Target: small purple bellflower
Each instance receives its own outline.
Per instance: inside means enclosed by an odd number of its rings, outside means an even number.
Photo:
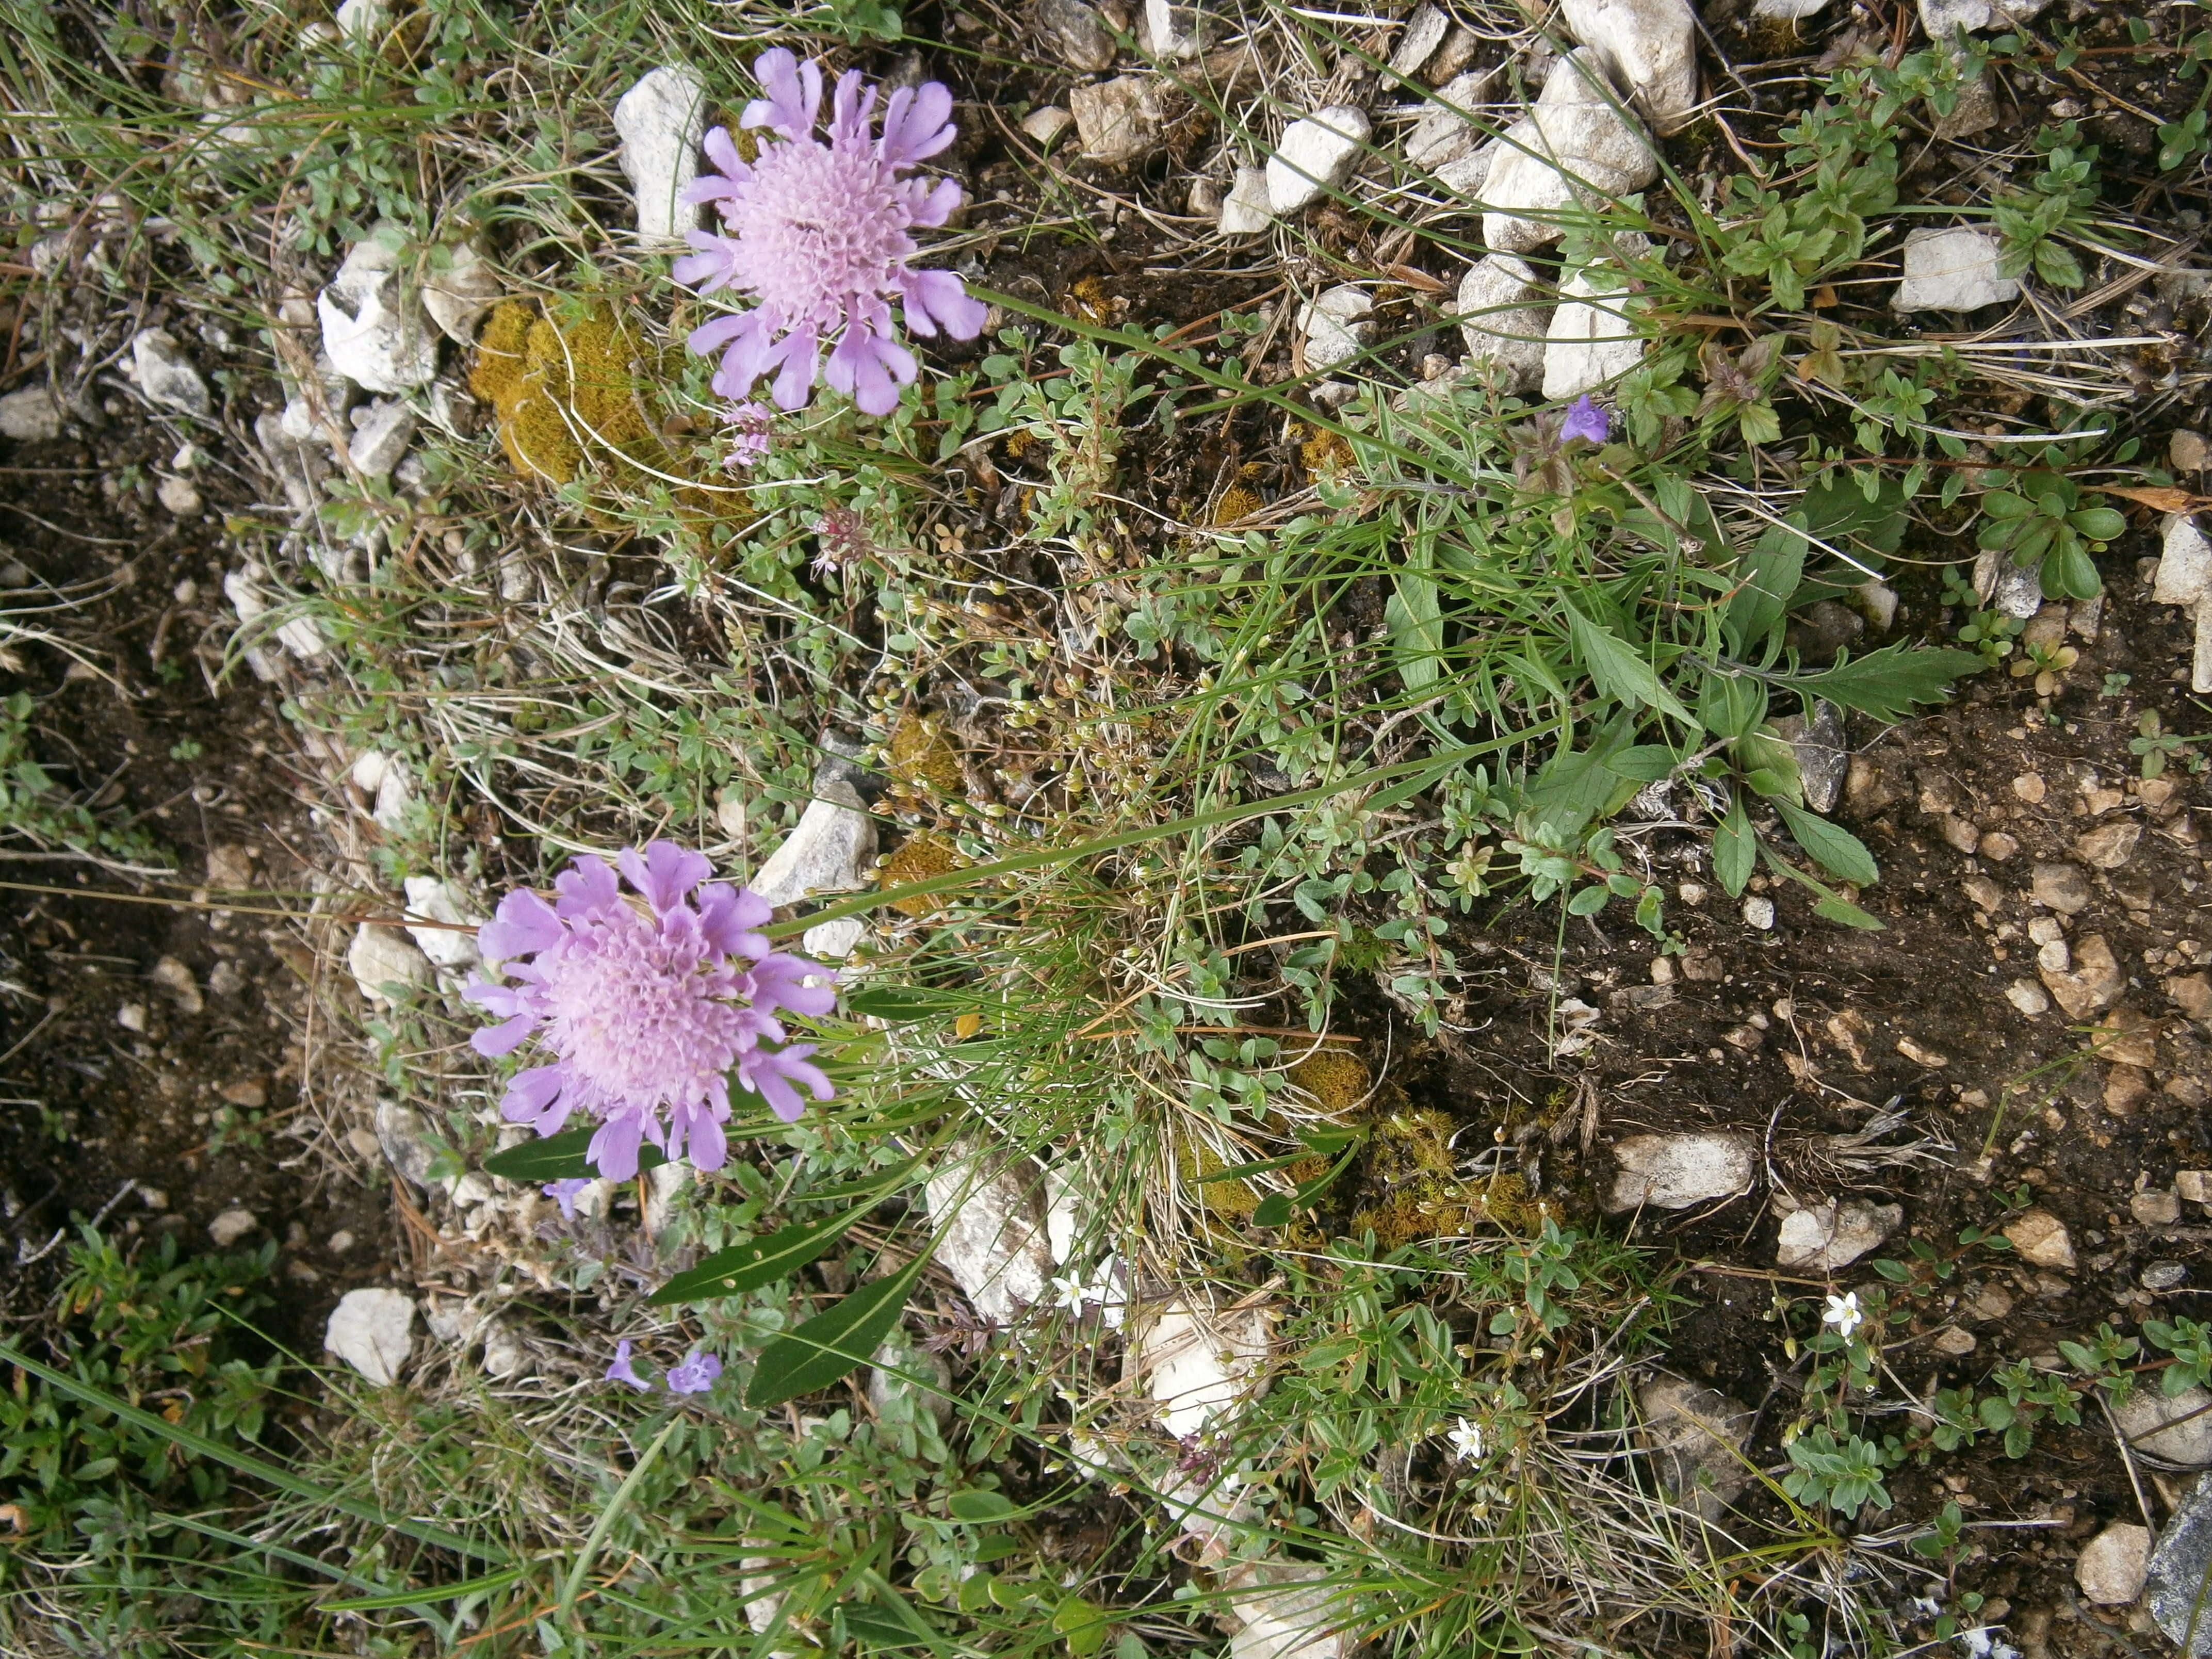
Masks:
[[[552,1135],[578,1110],[599,1120],[586,1154],[601,1176],[620,1181],[635,1176],[644,1141],[708,1171],[726,1163],[729,1076],[763,1097],[781,1120],[795,1122],[805,1109],[796,1084],[825,1101],[834,1093],[827,1076],[808,1060],[817,1045],[788,1042],[777,1011],[819,1017],[836,1006],[836,974],[805,958],[775,951],[758,929],[772,915],[769,902],[749,890],[706,880],[712,869],[705,856],[664,841],[619,853],[616,865],[638,897],[623,894],[615,870],[597,857],[580,857],[556,878],[554,903],[526,890],[509,893],[477,936],[485,958],[520,983],[476,982],[464,993],[502,1022],[473,1034],[472,1045],[486,1057],[505,1056],[535,1035],[553,1059],[515,1075],[501,1103],[504,1117]]]
[[[836,82],[826,143],[815,135],[823,87],[820,64],[776,47],[757,58],[754,69],[766,95],[746,106],[740,126],[767,131],[753,161],[745,162],[724,127],[708,132],[703,147],[715,167],[687,189],[687,200],[717,203],[724,232],[687,234],[695,252],[675,261],[672,276],[704,295],[726,288],[752,295],[755,307],[709,321],[689,336],[689,349],[701,356],[724,351],[713,388],[730,400],[744,399],[759,379],[773,373],[772,398],[786,410],[805,406],[817,376],[872,416],[890,413],[918,365],[897,337],[888,301],[900,301],[906,326],[919,335],[974,338],[987,313],[953,271],[914,269],[909,262],[919,251],[908,228],[941,227],[963,199],[958,182],[900,177],[953,142],[952,96],[940,82],[895,89],[884,102],[879,137],[871,132],[878,92],[852,70]],[[821,348],[835,341],[825,364]]]
[[[1559,440],[1563,443],[1580,437],[1595,445],[1607,441],[1610,429],[1609,413],[1585,393],[1578,397],[1570,406],[1559,430]]]
[[[723,1368],[718,1358],[695,1346],[690,1351],[684,1360],[667,1372],[665,1381],[669,1392],[679,1394],[696,1394],[707,1392],[720,1376]]]
[[[635,1371],[632,1358],[634,1345],[630,1340],[623,1339],[618,1342],[614,1360],[605,1375],[605,1381],[622,1382],[641,1392],[647,1391],[651,1385]]]

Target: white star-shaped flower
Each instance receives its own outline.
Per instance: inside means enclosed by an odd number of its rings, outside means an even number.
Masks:
[[[1865,1318],[1855,1291],[1839,1297],[1832,1294],[1828,1297],[1822,1322],[1835,1328],[1842,1337],[1848,1340]]]
[[[1482,1429],[1463,1417],[1457,1419],[1457,1427],[1448,1433],[1447,1439],[1456,1458],[1471,1462],[1480,1461],[1486,1451],[1486,1441]]]
[[[1051,1300],[1054,1305],[1071,1315],[1079,1315],[1091,1292],[1074,1276],[1059,1275],[1051,1279]]]

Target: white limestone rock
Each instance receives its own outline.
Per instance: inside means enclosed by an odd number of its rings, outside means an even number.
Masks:
[[[936,1249],[936,1260],[949,1270],[979,1316],[994,1323],[1007,1324],[1045,1297],[1054,1265],[1049,1246],[1041,1170],[1027,1160],[1006,1161],[979,1154],[941,1166],[926,1182],[927,1200],[933,1220],[941,1224],[952,1218]]]
[[[456,927],[477,927],[485,919],[472,914],[468,895],[460,884],[428,874],[405,877],[404,884],[409,912],[429,921],[457,925],[445,927],[410,926],[407,930],[425,957],[441,970],[461,975],[480,963],[481,957],[473,932],[456,931]]]
[[[1374,306],[1370,295],[1358,285],[1346,283],[1331,287],[1302,308],[1299,319],[1306,364],[1310,370],[1328,372],[1356,357],[1371,340],[1375,327],[1367,319]]]
[[[833,962],[843,959],[855,949],[866,932],[866,922],[860,917],[848,915],[807,928],[802,937],[802,950],[806,956],[815,960]]]
[[[1557,60],[1532,111],[1505,132],[1484,185],[1484,240],[1493,252],[1522,252],[1547,245],[1564,234],[1563,218],[1582,204],[1596,206],[1649,185],[1657,175],[1658,164],[1649,137],[1637,123],[1617,109],[1595,52],[1585,46]]]
[[[870,885],[878,835],[873,819],[862,808],[860,796],[849,783],[840,780],[821,784],[817,798],[810,801],[794,830],[769,858],[748,886],[777,908],[790,905],[811,894],[853,891]]]
[[[2166,1395],[2155,1378],[2142,1379],[2125,1401],[2114,1408],[2115,1421],[2133,1449],[2177,1465],[2191,1468],[2212,1467],[2212,1394],[2193,1385],[2176,1395]]]
[[[424,309],[441,332],[464,348],[473,344],[478,324],[501,297],[504,288],[495,269],[476,245],[465,242],[435,251],[423,280],[422,295]]]
[[[1566,25],[1580,42],[1595,52],[1615,86],[1622,89],[1656,133],[1673,135],[1687,123],[1698,101],[1698,81],[1696,61],[1696,18],[1687,0],[1561,0]]]
[[[2148,1528],[2130,1522],[2116,1522],[2098,1534],[2082,1550],[2075,1565],[2075,1578],[2086,1600],[2096,1605],[2117,1606],[2132,1603],[2142,1593],[2148,1571],[2153,1538]]]
[[[1467,351],[1477,365],[1491,365],[1509,390],[1524,391],[1535,386],[1542,375],[1551,307],[1536,301],[1540,289],[1532,267],[1515,255],[1492,253],[1473,264],[1462,281],[1455,307]]]
[[[1040,146],[1048,147],[1074,123],[1074,118],[1068,110],[1048,103],[1031,111],[1020,123],[1021,131]]]
[[[1641,1134],[1623,1139],[1613,1149],[1619,1172],[1606,1206],[1617,1213],[1645,1206],[1675,1210],[1748,1193],[1755,1182],[1759,1166],[1758,1144],[1750,1135],[1728,1131],[1694,1131],[1668,1134]]]
[[[354,435],[348,446],[348,455],[356,468],[370,477],[388,477],[404,455],[418,426],[417,416],[404,403],[393,399],[380,399],[370,405],[356,424]]]
[[[424,984],[430,976],[427,958],[397,929],[370,923],[360,924],[348,952],[348,967],[363,998],[373,1006],[386,1006],[394,1000],[392,988],[398,988],[403,996],[406,989]]]
[[[1220,1313],[1176,1297],[1160,1309],[1138,1335],[1132,1363],[1148,1379],[1158,1419],[1169,1433],[1180,1439],[1194,1433],[1264,1393],[1273,1345],[1272,1321],[1264,1305]]]
[[[698,205],[681,200],[683,193],[696,178],[698,149],[704,132],[707,87],[698,73],[687,66],[663,65],[647,73],[616,104],[612,121],[620,141],[619,162],[632,187],[641,245],[650,247],[682,245],[685,231],[697,228]]]
[[[2212,539],[2208,539],[2191,516],[2174,514],[2165,522],[2161,555],[2154,581],[2152,599],[2160,603],[2184,606],[2195,605],[2212,590]]]
[[[1795,21],[1817,15],[1825,9],[1828,0],[1755,0],[1752,13],[1757,18],[1786,21]]]
[[[1358,1643],[1353,1632],[1335,1627],[1350,1620],[1342,1586],[1328,1583],[1327,1570],[1315,1562],[1263,1561],[1241,1564],[1224,1578],[1224,1614],[1239,1625],[1228,1644],[1228,1659],[1346,1659]]]
[[[1083,0],[1033,0],[1030,18],[1048,46],[1066,67],[1083,74],[1102,73],[1112,68],[1117,50],[1115,40],[1097,10]]]
[[[1631,319],[1629,293],[1624,276],[1606,266],[1585,266],[1576,270],[1561,288],[1561,300],[1552,316],[1543,360],[1542,395],[1547,399],[1569,398],[1618,378],[1639,364],[1647,345]]]
[[[380,41],[391,25],[391,0],[343,0],[334,15],[338,34],[347,40],[372,44]]]
[[[0,434],[17,442],[52,441],[62,436],[64,413],[47,387],[39,384],[0,397]]]
[[[1923,227],[1908,233],[1903,246],[1903,277],[1892,304],[1899,313],[1926,310],[1966,311],[2014,300],[2021,290],[2019,280],[2001,275],[2002,240],[1993,232],[1977,226]]]
[[[131,343],[131,378],[145,398],[157,405],[202,419],[211,416],[213,405],[209,386],[173,337],[165,329],[148,328],[134,335]]]
[[[325,1348],[349,1364],[371,1382],[382,1387],[395,1382],[409,1357],[416,1304],[400,1291],[380,1287],[354,1290],[343,1297],[331,1316],[326,1328]]]
[[[1272,210],[1279,216],[1297,213],[1341,183],[1371,134],[1371,124],[1365,112],[1350,106],[1328,106],[1290,125],[1266,165],[1265,175]]]
[[[259,1227],[258,1218],[249,1210],[240,1207],[226,1208],[212,1218],[208,1230],[211,1240],[217,1248],[227,1249],[235,1245]]]
[[[1269,229],[1274,222],[1270,194],[1264,168],[1240,167],[1236,170],[1231,187],[1221,205],[1218,224],[1219,233],[1225,236],[1248,236]]]
[[[1504,149],[1502,140],[1492,139],[1481,143],[1466,154],[1436,168],[1437,181],[1455,197],[1471,202],[1479,201],[1495,161]]]
[[[1930,40],[1942,45],[1953,42],[1960,28],[1972,32],[1994,27],[2005,27],[2029,21],[2044,9],[2049,0],[1920,0],[1919,8],[1923,25]]]
[[[1160,61],[1194,58],[1202,49],[1205,21],[1199,7],[1173,0],[1144,0],[1138,21],[1138,40],[1140,51]]]
[[[1405,141],[1406,160],[1414,167],[1433,171],[1464,156],[1476,146],[1480,136],[1470,116],[1481,101],[1494,71],[1486,70],[1462,73],[1431,95],[1433,100]]]
[[[404,276],[394,249],[374,234],[356,245],[316,301],[324,350],[336,371],[374,393],[397,394],[430,381],[437,372],[437,344],[424,313],[421,297]]]
[[[1887,1240],[1903,1223],[1904,1212],[1900,1204],[1875,1205],[1861,1200],[1826,1200],[1794,1210],[1782,1218],[1778,1241],[1777,1266],[1784,1271],[1827,1274],[1840,1270]]]
[[[1069,104],[1075,123],[1082,156],[1105,165],[1123,165],[1150,154],[1158,146],[1167,119],[1166,101],[1158,77],[1146,74],[1124,76],[1100,82],[1079,85],[1070,90]]]
[[[1753,1472],[1742,1454],[1756,1415],[1740,1403],[1714,1389],[1680,1377],[1662,1375],[1645,1385],[1638,1395],[1657,1474],[1668,1493],[1677,1502],[1689,1504],[1705,1521],[1717,1521],[1724,1507],[1750,1483]]]

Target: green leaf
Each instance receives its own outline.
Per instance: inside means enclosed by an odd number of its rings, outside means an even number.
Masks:
[[[845,1006],[850,1012],[894,1023],[908,1022],[945,1011],[952,1006],[951,1000],[930,991],[911,987],[884,987],[866,988],[852,993],[845,998]]]
[[[1747,885],[1755,862],[1757,839],[1740,799],[1732,799],[1727,816],[1716,829],[1713,840],[1713,865],[1715,874],[1730,896],[1740,896]]]
[[[873,1206],[864,1203],[821,1221],[794,1224],[742,1244],[714,1253],[690,1269],[675,1275],[647,1297],[651,1306],[708,1300],[756,1289],[782,1278],[819,1256]]]
[[[1572,605],[1562,601],[1574,649],[1599,693],[1635,708],[1651,708],[1674,718],[1693,731],[1701,730],[1696,720],[1661,682],[1655,668],[1605,628],[1583,616]]]
[[[1825,870],[1840,880],[1863,886],[1879,880],[1879,869],[1870,852],[1854,835],[1817,814],[1784,800],[1776,800],[1776,806],[1799,846]]]
[[[379,1595],[317,1603],[319,1610],[331,1612],[364,1612],[432,1605],[470,1595],[489,1594],[521,1581],[529,1574],[529,1567],[517,1567],[456,1583],[422,1589],[392,1591]]]
[[[1979,655],[1947,647],[1935,648],[1901,644],[1838,662],[1835,667],[1820,673],[1777,676],[1777,684],[1811,699],[1825,699],[1880,720],[1896,721],[1909,717],[1916,705],[1947,702],[1953,682],[1984,666]]]
[[[1051,1624],[1054,1632],[1065,1638],[1070,1653],[1077,1659],[1087,1659],[1100,1650],[1109,1632],[1109,1618],[1104,1609],[1082,1597],[1072,1595],[1064,1600],[1055,1612]]]
[[[523,1143],[489,1155],[483,1164],[484,1172],[520,1182],[534,1183],[581,1177],[597,1177],[599,1172],[585,1154],[596,1129],[588,1126]],[[648,1144],[639,1147],[639,1167],[641,1172],[668,1162],[664,1154]]]
[[[1391,640],[1395,665],[1408,691],[1419,694],[1440,677],[1443,629],[1437,585],[1426,576],[1409,570],[1398,574],[1395,592],[1384,606],[1384,622]]]
[[[1743,556],[1738,574],[1741,585],[1730,600],[1723,626],[1730,652],[1741,656],[1757,656],[1784,616],[1790,600],[1798,586],[1808,544],[1803,529],[1804,514],[1793,514],[1784,524],[1770,526]]]
[[[1577,890],[1569,901],[1567,907],[1569,915],[1578,917],[1592,915],[1603,908],[1610,896],[1608,888],[1602,884],[1591,884]]]
[[[1863,931],[1886,931],[1884,925],[1869,913],[1838,896],[1832,894],[1819,900],[1814,906],[1815,914],[1825,920]]]
[[[744,1395],[745,1405],[757,1410],[775,1406],[825,1387],[869,1359],[897,1323],[908,1297],[931,1255],[926,1249],[897,1273],[866,1285],[773,1341],[763,1353]]]
[[[951,1494],[947,1500],[948,1510],[955,1520],[969,1524],[988,1524],[1006,1519],[1020,1513],[1020,1507],[1000,1492],[984,1489],[970,1489]]]

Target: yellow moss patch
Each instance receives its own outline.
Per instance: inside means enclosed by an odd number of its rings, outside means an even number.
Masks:
[[[1332,1115],[1347,1114],[1364,1103],[1370,1088],[1367,1066],[1355,1054],[1341,1048],[1322,1048],[1290,1067],[1287,1074],[1291,1081]]]
[[[1225,490],[1215,504],[1210,522],[1216,527],[1229,526],[1261,510],[1265,503],[1257,492],[1243,484],[1236,484]]]
[[[1256,1209],[1260,1197],[1247,1180],[1240,1179],[1203,1182],[1201,1178],[1231,1167],[1209,1142],[1194,1139],[1179,1145],[1176,1151],[1177,1169],[1187,1190],[1201,1209],[1218,1216],[1247,1218]]]
[[[1303,467],[1309,478],[1340,477],[1353,467],[1356,457],[1349,443],[1341,434],[1333,431],[1317,429],[1301,444],[1300,455]]]
[[[924,831],[909,836],[890,857],[880,872],[880,884],[885,890],[942,875],[961,867],[962,861],[955,847],[944,838]],[[895,901],[892,908],[911,917],[925,918],[935,914],[942,906],[934,896],[917,896]]]
[[[482,334],[470,382],[471,392],[492,404],[498,416],[500,441],[520,475],[563,485],[591,471],[620,482],[637,478],[639,465],[665,470],[665,457],[645,412],[643,397],[662,369],[661,354],[636,337],[612,313],[599,310],[563,326],[525,301],[507,301],[495,307]]]
[[[911,788],[925,785],[944,794],[960,795],[965,781],[959,757],[939,720],[910,711],[902,715],[893,732],[889,744],[889,767],[895,779]]]

